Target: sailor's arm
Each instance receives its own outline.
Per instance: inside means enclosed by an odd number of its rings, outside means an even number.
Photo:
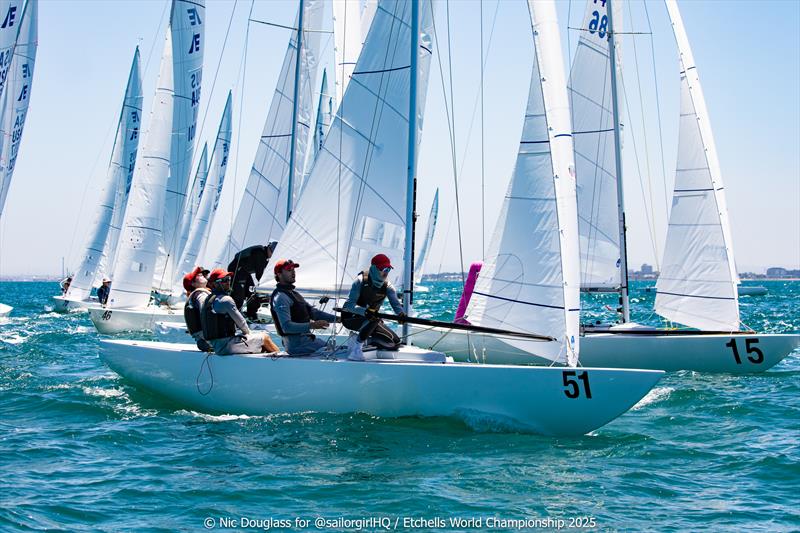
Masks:
[[[355,279],[352,285],[347,299],[343,306],[343,309],[352,313],[363,316],[365,315],[366,308],[358,306],[357,302],[361,292],[362,284],[362,280],[360,276]]]
[[[388,284],[387,289],[387,297],[392,308],[395,314],[399,315],[404,313],[403,307],[397,295],[396,289],[390,284]]]

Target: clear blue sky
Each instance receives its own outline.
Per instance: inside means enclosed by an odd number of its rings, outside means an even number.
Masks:
[[[149,113],[166,20],[165,1],[68,2],[41,0],[39,43],[31,105],[14,179],[0,229],[0,275],[57,274],[64,255],[74,268],[94,213],[109,158],[113,132],[134,47],[141,41],[145,92],[145,121]],[[741,272],[776,265],[800,269],[800,1],[751,2],[690,0],[679,3],[694,52],[711,117],[728,198],[737,263]],[[419,210],[425,222],[435,187],[441,187],[440,227],[432,248],[428,272],[458,269],[459,249],[454,213],[452,161],[442,90],[450,91],[448,60],[452,63],[457,168],[461,199],[464,263],[481,258],[481,219],[488,239],[513,165],[529,81],[532,47],[526,4],[522,0],[483,1],[486,66],[484,74],[484,123],[485,211],[480,208],[481,127],[478,100],[480,85],[480,1],[450,0],[449,37],[446,4],[438,1],[435,13],[442,70],[434,56],[419,166]],[[653,63],[650,35],[626,36],[623,48],[628,108],[625,160],[631,266],[655,262],[663,246],[666,189],[670,194],[675,162],[678,89],[677,53],[663,3],[650,1],[647,8],[652,22]],[[214,241],[219,243],[248,175],[288,37],[288,31],[251,23],[245,84],[239,77],[250,1],[237,3],[225,52],[220,55],[234,3],[228,0],[207,2],[204,90],[201,112],[202,138],[212,138],[229,88],[234,90],[234,143]],[[254,3],[253,18],[291,25],[297,4],[287,0]],[[578,35],[565,29],[569,14],[571,27],[579,25],[585,5],[584,1],[558,2],[567,64]],[[641,1],[626,7],[626,31],[648,32]],[[666,174],[663,181],[653,82],[654,63],[658,82]],[[326,35],[326,61],[331,62],[332,44]],[[641,86],[645,113],[641,113],[637,77]],[[496,11],[491,47],[487,42]],[[219,73],[212,93],[212,85],[219,64]]]

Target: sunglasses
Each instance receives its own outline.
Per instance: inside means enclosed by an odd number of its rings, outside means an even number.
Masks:
[[[385,267],[387,268],[384,268],[380,271],[384,274],[389,274],[393,268],[394,267]]]

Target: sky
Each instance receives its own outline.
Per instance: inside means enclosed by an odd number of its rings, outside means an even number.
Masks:
[[[99,2],[40,0],[38,49],[30,107],[12,186],[0,226],[0,276],[55,275],[78,264],[104,181],[133,49],[141,46],[146,130],[168,15],[166,0]],[[690,0],[679,3],[705,93],[727,195],[738,271],[761,271],[770,266],[800,268],[800,2],[790,0],[758,2]],[[418,166],[418,230],[423,233],[435,188],[440,188],[440,216],[426,272],[453,271],[484,256],[514,163],[530,79],[533,49],[527,6],[523,0],[439,0],[435,5],[436,36]],[[626,2],[623,47],[625,106],[624,177],[630,266],[637,268],[644,262],[658,266],[663,245],[677,149],[678,58],[663,2]],[[297,3],[289,0],[251,1],[207,1],[204,82],[198,130],[201,139],[213,139],[228,89],[234,92],[234,135],[228,174],[209,249],[222,242],[247,179],[289,36],[287,29],[247,22],[248,18],[292,26]],[[586,2],[565,0],[557,3],[567,69],[577,41],[577,32],[566,28],[579,26]],[[332,65],[332,37],[323,34],[323,60]],[[453,188],[457,181],[460,201],[460,235]],[[483,50],[481,54],[481,13],[483,17]],[[485,63],[481,84],[481,55]]]

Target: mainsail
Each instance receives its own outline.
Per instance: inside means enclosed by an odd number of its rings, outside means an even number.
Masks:
[[[14,49],[19,31],[19,21],[22,9],[23,0],[2,0],[0,3],[0,17],[2,17],[2,24],[0,24],[0,98],[2,96],[6,83],[11,65]]]
[[[142,88],[139,47],[135,51],[129,75],[104,189],[93,226],[88,239],[85,252],[66,295],[67,299],[78,300],[87,299],[98,276],[102,260],[109,253],[108,245],[118,237],[118,232],[111,234],[110,230],[116,209],[124,209],[134,170],[139,141],[140,126],[142,109]]]
[[[367,38],[348,86],[312,172],[275,252],[275,256],[293,259],[303,265],[298,286],[327,290],[340,290],[377,253],[387,253],[395,266],[391,277],[394,282],[403,279],[403,257],[407,250],[405,241],[407,186],[405,177],[408,167],[408,145],[410,77],[410,38],[411,0],[379,3]],[[420,2],[420,45],[418,50],[417,125],[421,130],[432,47],[432,20],[430,2]]]
[[[297,59],[297,32],[293,32],[283,62],[249,178],[228,237],[217,259],[217,264],[226,264],[234,254],[244,248],[278,239],[283,231],[287,217],[287,185],[290,159],[294,88]],[[319,57],[319,30],[322,26],[323,4],[320,0],[307,0],[302,3],[304,28],[300,64],[295,153],[295,177],[301,178],[311,126],[314,86],[316,82]],[[296,178],[293,188],[299,187],[301,180]],[[299,23],[299,13],[294,25]]]
[[[182,217],[180,229],[180,235],[177,248],[181,255],[185,249],[192,223],[195,219],[204,193],[209,170],[208,163],[207,148],[207,144],[204,144],[189,194],[187,198],[187,204]],[[181,267],[179,266],[176,273],[176,277],[182,277]]]
[[[118,308],[145,307],[149,301],[154,278],[154,269],[158,253],[163,221],[162,216],[168,175],[172,127],[173,92],[172,87],[172,39],[169,31],[167,31],[154,100],[143,148],[137,160],[121,233],[117,259],[113,267],[112,286],[107,306]]]
[[[336,103],[340,103],[355,67],[368,31],[375,13],[376,2],[370,1],[365,3],[360,0],[333,0],[335,55],[335,66],[334,79],[336,79]]]
[[[507,342],[552,360],[576,366],[578,358],[580,295],[578,222],[571,122],[555,4],[547,0],[529,0],[535,52],[525,119],[516,164],[492,240],[492,244],[471,299],[468,314],[470,322],[486,326],[554,336],[559,342],[539,343],[515,339]]]
[[[2,112],[0,119],[0,216],[1,216],[10,185],[19,149],[30,100],[38,40],[38,0],[28,0],[23,11],[10,65],[6,73],[7,79],[0,100]],[[6,21],[12,21],[12,5],[6,13]],[[5,50],[3,64],[7,60],[10,50]]]
[[[196,216],[192,220],[186,245],[178,264],[178,273],[174,282],[173,295],[181,294],[181,278],[183,274],[190,271],[196,266],[198,258],[207,241],[209,232],[218,206],[227,168],[232,131],[232,96],[229,92],[213,149],[204,193],[198,207]]]
[[[581,263],[581,287],[591,289],[612,289],[620,287],[620,260],[619,215],[615,158],[614,125],[609,46],[607,1],[588,0],[586,12],[579,33],[578,43],[570,74],[569,91],[572,116],[577,185]],[[614,2],[615,45],[618,58],[620,48],[621,2]]]
[[[160,252],[155,271],[154,286],[162,291],[168,291],[175,273],[175,266],[180,254],[180,224],[186,203],[192,159],[197,131],[197,119],[201,94],[203,58],[205,45],[204,30],[205,15],[204,0],[173,0],[170,21],[170,25],[173,47],[173,105],[172,134],[169,161],[169,175],[166,187]]]
[[[428,219],[427,231],[426,231],[420,252],[416,259],[414,272],[415,284],[420,283],[423,275],[428,257],[429,249],[435,233],[438,218],[439,200],[439,191],[437,187]]]
[[[697,329],[735,331],[740,327],[737,289],[738,277],[735,267],[731,235],[720,167],[706,106],[695,63],[678,7],[674,0],[666,0],[680,56],[681,93],[678,156],[674,190],[661,273],[657,282],[656,312],[668,319]]]

